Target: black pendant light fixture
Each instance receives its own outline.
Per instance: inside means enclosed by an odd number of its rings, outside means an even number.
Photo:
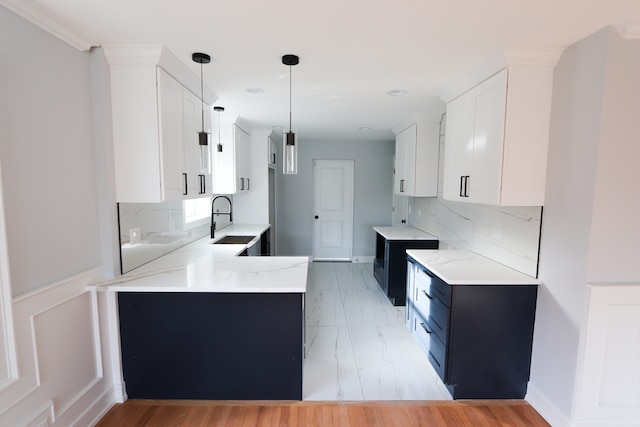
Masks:
[[[220,106],[214,106],[213,108],[218,114],[218,141],[215,155],[215,160],[216,164],[220,165],[223,160],[223,146],[221,140],[221,121],[220,116],[221,112],[224,112],[224,107]]]
[[[292,120],[291,103],[292,98],[291,67],[297,65],[299,62],[299,57],[292,54],[287,54],[282,57],[282,64],[289,66],[290,73],[289,102],[289,131],[283,134],[283,174],[297,174],[297,153],[296,134],[292,131],[291,124]]]
[[[203,72],[202,65],[210,63],[210,55],[200,52],[196,52],[192,54],[192,61],[200,64],[201,84],[201,114],[202,118],[201,123],[201,130],[198,134],[199,138],[200,156],[200,168],[202,173],[210,173],[209,137],[209,133],[204,131],[204,105],[203,82]]]

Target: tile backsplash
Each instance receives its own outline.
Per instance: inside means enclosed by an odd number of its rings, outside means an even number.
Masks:
[[[121,256],[121,272],[125,273],[165,254],[209,234],[209,220],[202,224],[192,227],[185,227],[184,222],[183,204],[180,200],[176,202],[152,203],[118,203]]]
[[[439,165],[439,183],[438,198],[409,198],[409,225],[438,236],[441,249],[468,249],[536,278],[537,274],[539,240],[542,216],[542,207],[506,207],[482,205],[447,201],[442,198],[442,191],[445,142],[444,129],[441,127]]]

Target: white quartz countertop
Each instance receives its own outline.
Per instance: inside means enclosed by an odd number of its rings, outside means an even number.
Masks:
[[[378,233],[388,240],[439,240],[436,236],[430,234],[412,227],[386,227],[374,226],[373,229]]]
[[[541,284],[538,280],[473,252],[460,250],[413,250],[407,250],[408,255],[450,285],[536,285]]]
[[[308,257],[281,257],[271,256],[259,257],[236,256],[248,245],[210,244],[226,235],[258,235],[268,229],[270,225],[255,225],[244,224],[231,226],[216,231],[214,241],[207,236],[148,263],[112,280],[94,285],[96,289],[123,292],[217,292],[266,293],[298,293],[306,291],[308,263]]]

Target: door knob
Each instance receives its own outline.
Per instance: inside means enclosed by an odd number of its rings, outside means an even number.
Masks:
[[[317,215],[315,215],[315,219],[319,219],[319,216]]]

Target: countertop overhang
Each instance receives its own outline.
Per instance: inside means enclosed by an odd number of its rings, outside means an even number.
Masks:
[[[450,285],[540,285],[539,280],[473,252],[464,250],[427,250],[414,249],[406,251],[408,255]]]
[[[308,257],[282,257],[274,256],[256,257],[238,256],[248,245],[232,244],[214,245],[213,242],[227,235],[259,235],[269,228],[268,224],[235,224],[217,231],[214,240],[207,236],[148,263],[112,280],[93,285],[95,289],[105,291],[130,292],[175,292],[300,293],[306,292],[308,265]]]
[[[438,237],[415,228],[409,227],[390,227],[374,226],[373,229],[387,240],[438,240]]]

